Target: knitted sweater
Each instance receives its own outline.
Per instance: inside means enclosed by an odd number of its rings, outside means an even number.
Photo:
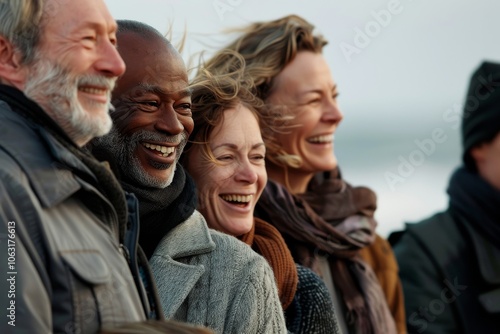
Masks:
[[[342,332],[339,326],[338,319],[336,314],[337,310],[335,310],[327,288],[321,278],[310,269],[297,264],[298,284],[294,300],[290,306],[285,312],[288,330],[295,334],[341,334]]]

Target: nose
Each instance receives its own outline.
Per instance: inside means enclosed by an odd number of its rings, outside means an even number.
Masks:
[[[167,105],[166,106],[164,102],[161,107],[161,112],[155,114],[157,118],[154,125],[154,126],[157,131],[170,135],[176,135],[181,133],[184,131],[184,127],[182,123],[178,120],[177,114],[172,105]]]
[[[118,77],[122,75],[125,71],[126,67],[124,62],[117,50],[115,45],[107,39],[103,39],[98,50],[98,59],[95,64],[97,71],[109,77]]]
[[[252,184],[256,183],[258,179],[258,175],[255,169],[255,166],[252,165],[248,159],[244,161],[240,162],[240,163],[237,170],[235,174],[235,180],[241,182]]]
[[[331,98],[332,99],[329,99],[325,106],[321,120],[325,122],[334,123],[339,123],[343,118],[343,114],[340,109],[335,99]]]

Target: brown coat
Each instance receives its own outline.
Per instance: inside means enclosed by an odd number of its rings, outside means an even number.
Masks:
[[[374,271],[379,281],[388,302],[389,308],[394,318],[398,332],[399,334],[407,333],[403,294],[402,288],[398,273],[399,270],[395,256],[390,245],[387,240],[377,235],[373,244],[364,248],[359,252],[364,261],[370,265]]]

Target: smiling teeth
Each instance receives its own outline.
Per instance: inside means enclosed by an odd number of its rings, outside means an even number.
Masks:
[[[323,135],[321,136],[313,137],[308,139],[309,142],[316,143],[328,143],[333,141],[334,137],[333,135]]]
[[[105,89],[92,88],[86,87],[80,87],[79,90],[86,93],[98,95],[102,95],[106,93],[108,91]]]
[[[234,202],[247,203],[251,201],[253,197],[253,195],[221,195],[221,198],[225,200],[225,201]]]
[[[157,145],[150,144],[148,143],[143,143],[143,145],[147,148],[151,150],[154,150],[161,153],[165,157],[170,155],[175,151],[175,147],[169,147]]]

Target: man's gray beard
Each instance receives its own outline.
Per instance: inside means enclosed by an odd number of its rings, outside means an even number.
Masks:
[[[109,111],[96,113],[96,109],[103,108],[102,104],[94,101],[87,101],[88,107],[93,109],[96,114],[96,116],[84,109],[78,100],[78,86],[83,85],[107,87],[110,94],[117,78],[109,78],[104,76],[94,75],[73,75],[70,70],[59,65],[50,60],[41,58],[37,58],[32,65],[29,74],[29,78],[25,84],[24,91],[25,95],[40,105],[44,110],[65,132],[77,145],[82,146],[95,137],[101,136],[109,132],[112,126],[112,121],[109,115]],[[112,108],[109,102],[107,107]]]
[[[187,135],[185,132],[176,136],[167,136],[144,130],[138,131],[129,136],[122,135],[114,125],[107,135],[93,140],[92,146],[105,152],[116,163],[121,173],[126,180],[132,181],[134,185],[164,189],[172,183],[174,177],[176,166],[187,140]],[[148,161],[153,167],[159,170],[165,170],[171,168],[171,172],[167,180],[162,180],[154,177],[147,173],[142,166],[140,161],[135,153],[136,148],[140,145],[142,141],[153,142],[167,142],[180,143],[176,150],[176,158],[174,164],[163,164],[158,162]]]

